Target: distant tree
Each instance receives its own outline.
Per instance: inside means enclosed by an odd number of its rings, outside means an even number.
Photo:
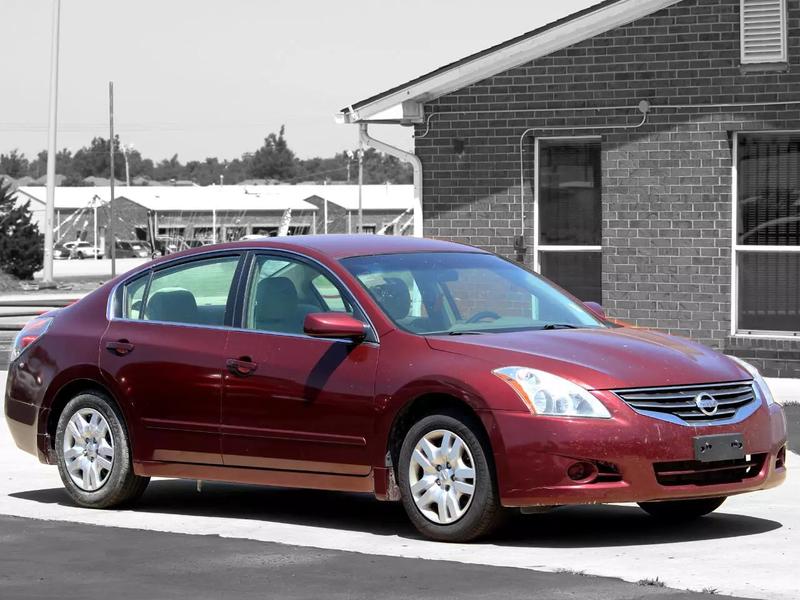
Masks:
[[[174,154],[171,159],[165,159],[159,162],[153,169],[153,178],[160,181],[165,181],[183,179],[185,174],[185,171],[178,158],[178,154]]]
[[[71,169],[72,174],[85,178],[90,176],[110,178],[110,145],[109,140],[101,137],[94,137],[88,147],[83,147],[76,152],[72,158]],[[119,137],[115,136],[114,142],[115,178],[120,179],[124,178],[125,172],[125,160],[121,150]]]
[[[8,155],[4,154],[0,154],[0,173],[16,179],[26,175],[29,167],[29,162],[23,153],[19,153],[17,149],[12,149]]]
[[[292,179],[297,174],[297,160],[293,151],[289,148],[284,135],[285,129],[282,124],[278,135],[271,133],[265,138],[264,145],[256,151],[253,156],[250,175],[255,178],[286,180]]]
[[[43,261],[43,240],[36,224],[32,222],[30,207],[30,201],[17,207],[15,194],[10,191],[11,187],[10,183],[5,183],[4,178],[0,177],[0,270],[24,280],[31,279],[34,273],[42,267]]]
[[[343,151],[331,157],[315,157],[299,160],[289,146],[285,136],[285,129],[282,125],[278,133],[269,133],[262,146],[252,153],[245,153],[233,160],[222,160],[216,157],[207,157],[204,161],[192,160],[183,165],[176,154],[155,164],[152,159],[143,157],[138,149],[127,150],[128,165],[131,179],[142,177],[155,181],[190,180],[201,185],[218,184],[222,175],[226,185],[235,184],[248,179],[273,179],[289,183],[308,182],[357,182],[358,157],[354,151]],[[109,178],[109,141],[97,136],[87,145],[73,154],[67,149],[59,151],[56,158],[57,173],[67,176],[65,185],[81,185],[84,178],[91,176]],[[368,184],[403,184],[412,182],[412,168],[394,157],[369,149],[364,153],[364,181]],[[22,173],[37,178],[46,173],[47,152],[41,151],[33,161],[22,163]],[[114,140],[115,156],[115,176],[121,180],[125,175],[125,161],[118,137]],[[7,164],[12,164],[13,150],[8,157],[2,157]]]

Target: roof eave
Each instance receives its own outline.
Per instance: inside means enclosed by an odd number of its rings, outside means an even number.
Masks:
[[[617,0],[605,2],[550,25],[500,45],[493,50],[481,52],[392,89],[344,108],[335,116],[338,123],[349,123],[372,122],[373,117],[401,105],[420,105],[520,65],[553,53],[629,23],[677,3],[682,0]],[[410,121],[401,117],[396,117],[390,121],[396,124],[410,124],[417,121]]]

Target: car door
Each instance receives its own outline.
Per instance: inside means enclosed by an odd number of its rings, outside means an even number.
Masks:
[[[198,257],[168,264],[126,283],[121,289],[115,308],[117,316],[111,319],[101,343],[99,364],[117,397],[134,411],[133,427],[136,460],[221,464],[219,428],[222,393],[222,375],[225,363],[223,354],[232,312],[235,285],[241,253]]]
[[[328,272],[310,261],[277,253],[254,253],[249,261],[247,283],[241,287],[243,293],[239,327],[228,336],[225,354],[230,365],[226,373],[222,415],[222,446],[224,463],[228,465],[352,475],[369,475],[368,445],[372,431],[374,384],[379,347],[371,329],[367,340],[359,342],[313,338],[303,332],[305,314],[321,312],[347,312],[367,323],[366,318],[344,287]]]

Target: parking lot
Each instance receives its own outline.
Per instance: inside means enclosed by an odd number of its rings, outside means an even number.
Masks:
[[[194,481],[154,480],[138,507],[131,510],[95,511],[74,507],[63,490],[55,468],[40,465],[34,458],[15,449],[3,424],[0,435],[0,515],[85,525],[219,537],[202,538],[202,551],[193,565],[209,564],[209,549],[219,546],[219,552],[212,552],[215,568],[225,566],[229,540],[247,541],[247,548],[233,553],[248,564],[273,562],[281,552],[273,544],[281,544],[287,561],[306,560],[314,562],[327,551],[357,553],[377,562],[358,559],[355,563],[371,570],[373,564],[409,569],[408,578],[442,560],[481,567],[474,573],[483,573],[486,567],[511,567],[508,582],[531,571],[557,573],[568,578],[559,582],[561,593],[580,593],[582,580],[576,574],[620,578],[628,582],[657,583],[684,590],[709,591],[751,598],[797,599],[793,567],[800,544],[800,517],[795,507],[800,487],[797,477],[800,460],[793,454],[789,457],[789,482],[776,490],[732,498],[712,517],[681,527],[658,525],[633,505],[592,506],[561,509],[549,514],[516,518],[494,538],[473,545],[446,545],[420,539],[407,521],[399,504],[379,503],[370,496],[207,483],[199,494]],[[4,539],[14,541],[16,535],[28,535],[45,549],[48,527],[19,521],[2,521]],[[613,588],[611,595],[595,594],[590,597],[640,598],[661,588],[640,586]],[[119,536],[115,530],[92,542],[126,555],[134,551],[119,549]],[[800,413],[795,405],[790,408],[793,451],[799,451]],[[452,596],[470,597],[470,590],[482,590],[478,581],[468,588],[451,587]],[[386,562],[378,556],[420,560],[418,568],[404,562]],[[76,529],[75,535],[98,538],[97,530]],[[453,567],[452,577],[462,582],[461,567]],[[522,590],[534,580],[517,580]],[[67,534],[57,528],[52,530],[54,537]],[[552,593],[547,598],[574,597]],[[513,585],[502,592],[513,595]],[[307,588],[302,595],[312,597]]]

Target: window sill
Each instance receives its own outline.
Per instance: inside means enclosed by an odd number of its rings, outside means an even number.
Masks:
[[[776,63],[740,63],[740,71],[742,74],[763,73],[786,73],[790,71],[789,63],[785,62],[780,62]]]
[[[737,332],[730,336],[734,338],[753,339],[786,340],[800,341],[800,332],[793,333],[791,332]]]

